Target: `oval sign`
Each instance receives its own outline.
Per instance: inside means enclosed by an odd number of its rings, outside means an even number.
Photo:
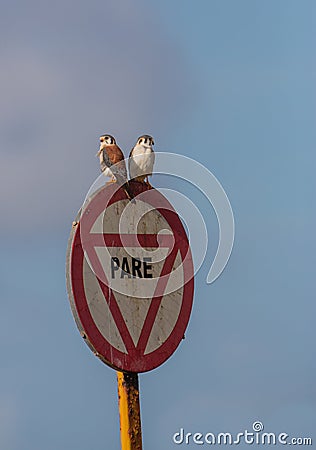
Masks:
[[[87,344],[102,361],[118,370],[133,372],[144,372],[156,368],[168,359],[176,349],[184,336],[192,308],[194,287],[194,272],[191,252],[187,236],[180,219],[167,199],[155,189],[149,189],[144,183],[130,182],[130,187],[135,197],[133,201],[128,200],[124,191],[115,184],[102,187],[84,205],[72,229],[67,252],[67,289],[73,313],[78,327]]]

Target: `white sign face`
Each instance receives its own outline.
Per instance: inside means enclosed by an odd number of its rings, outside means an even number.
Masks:
[[[79,221],[70,240],[68,252],[68,291],[73,311],[79,328],[89,345],[102,360],[116,369],[137,372],[151,370],[164,362],[175,350],[182,338],[189,319],[193,298],[193,264],[187,237],[181,222],[169,202],[156,189],[146,190],[132,202],[125,199],[120,189],[115,197],[111,186],[106,186],[96,193],[83,210]]]

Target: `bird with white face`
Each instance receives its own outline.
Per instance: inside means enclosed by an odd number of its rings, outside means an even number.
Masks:
[[[149,182],[148,177],[152,175],[155,158],[154,151],[152,147],[154,145],[154,141],[152,137],[148,135],[141,135],[138,139],[136,144],[130,152],[128,166],[129,164],[129,173],[130,179],[144,183],[146,183],[150,187],[152,186]]]
[[[97,156],[99,156],[100,163],[101,169],[104,175],[111,178],[110,182],[118,182],[119,185],[123,187],[129,199],[131,199],[127,178],[127,173],[124,156],[121,150],[117,144],[115,138],[109,134],[105,134],[100,137],[100,147]]]

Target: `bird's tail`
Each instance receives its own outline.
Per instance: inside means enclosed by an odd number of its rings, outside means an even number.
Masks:
[[[133,195],[131,191],[129,183],[126,176],[123,175],[117,172],[116,174],[115,172],[115,177],[119,185],[122,187],[126,194],[129,200],[131,200],[133,199]]]
[[[131,191],[129,182],[127,180],[122,186],[122,187],[124,190],[127,196],[130,201],[133,200],[133,195]]]

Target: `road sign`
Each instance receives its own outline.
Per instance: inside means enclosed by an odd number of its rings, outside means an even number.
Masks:
[[[178,346],[183,336],[189,320],[193,300],[194,280],[193,263],[188,239],[180,219],[167,199],[155,189],[150,189],[143,183],[131,182],[131,190],[137,198],[133,201],[128,200],[123,189],[118,189],[116,184],[104,186],[87,201],[78,216],[70,236],[67,254],[67,288],[72,309],[78,328],[89,346],[100,359],[115,369],[132,372],[144,372],[155,368],[168,359]]]

